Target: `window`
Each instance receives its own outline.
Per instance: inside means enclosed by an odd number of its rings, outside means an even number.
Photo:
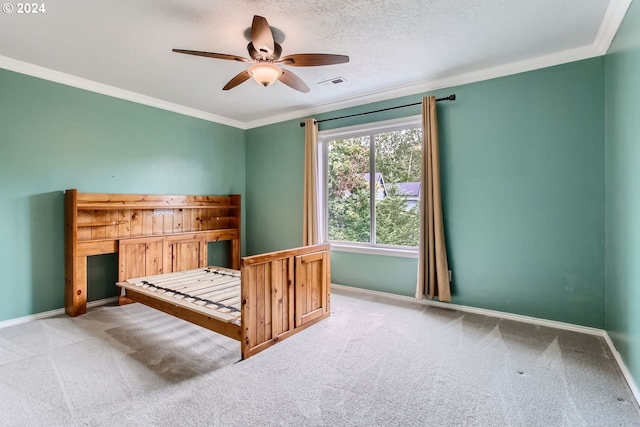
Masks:
[[[322,194],[324,194],[323,227],[325,238],[337,248],[343,247],[378,252],[403,250],[408,253],[414,253],[419,243],[421,154],[422,134],[420,116],[406,119],[381,122],[367,125],[319,132],[324,175]]]

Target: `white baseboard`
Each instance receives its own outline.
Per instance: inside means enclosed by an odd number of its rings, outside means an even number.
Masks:
[[[634,380],[631,374],[623,360],[620,354],[617,350],[607,331],[602,331],[604,332],[603,336],[615,358],[621,371],[629,386],[637,402],[640,404],[640,390]]]
[[[335,284],[331,283],[332,289],[341,290],[379,296],[404,301],[411,301],[420,304],[461,311],[505,319],[529,323],[544,326],[567,330],[594,335],[602,336],[605,331],[599,329],[550,320],[487,309],[479,308],[451,303],[447,303],[425,299],[419,300],[413,297],[399,295],[383,292]]]
[[[7,320],[0,322],[0,329],[7,327],[32,321],[55,316],[57,315],[64,314],[65,312],[64,308],[57,309],[48,311],[26,316],[21,317]],[[87,308],[91,308],[117,302],[118,297],[111,297],[109,298],[88,302],[87,303]]]
[[[539,318],[492,310],[430,300],[419,300],[413,297],[406,296],[331,283],[332,290],[342,291],[366,295],[373,295],[385,298],[448,309],[489,316],[560,329],[599,336],[603,337],[614,357],[637,403],[640,404],[640,391],[625,363],[606,330]]]

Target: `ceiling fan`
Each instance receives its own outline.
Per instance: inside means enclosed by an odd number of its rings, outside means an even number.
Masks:
[[[295,74],[281,67],[280,65],[295,66],[318,66],[345,63],[349,61],[349,57],[345,55],[323,54],[294,54],[280,58],[282,47],[274,41],[272,30],[264,17],[254,15],[251,30],[251,40],[247,47],[250,59],[238,56],[208,52],[178,49],[172,49],[173,52],[227,60],[232,60],[249,63],[248,68],[235,76],[222,88],[226,91],[237,86],[252,77],[258,83],[266,87],[278,80],[296,90],[306,93],[311,89]]]

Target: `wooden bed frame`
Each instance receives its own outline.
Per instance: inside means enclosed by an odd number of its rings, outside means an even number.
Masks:
[[[240,258],[240,195],[218,196],[151,195],[82,193],[73,189],[65,191],[65,310],[71,317],[86,313],[87,273],[87,256],[118,252],[118,285],[123,289],[120,303],[139,302],[240,341],[242,359],[246,358],[290,336],[330,315],[330,273],[328,245],[310,246]],[[195,274],[207,267],[207,252],[208,242],[230,240],[231,268],[240,271],[239,319],[217,314],[190,299],[155,295],[134,286],[136,284],[168,273],[179,280],[181,275]]]

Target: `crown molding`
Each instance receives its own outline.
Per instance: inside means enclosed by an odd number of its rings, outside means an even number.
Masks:
[[[608,7],[594,42],[595,48],[599,51],[601,55],[605,55],[608,51],[611,44],[633,0],[611,0]]]
[[[246,129],[246,125],[242,122],[173,103],[94,81],[21,61],[0,55],[0,67],[8,70],[81,89],[165,110],[209,121],[242,129]]]

